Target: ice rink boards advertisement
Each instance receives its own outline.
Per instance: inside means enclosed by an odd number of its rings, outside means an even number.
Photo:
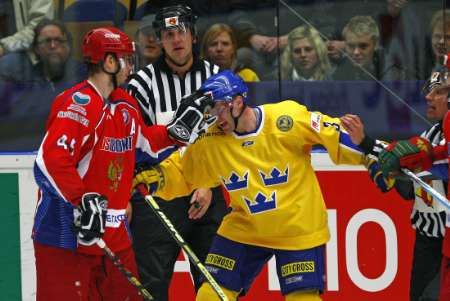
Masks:
[[[363,167],[345,166],[334,166],[325,153],[314,153],[312,158],[327,206],[331,238],[326,249],[327,292],[322,296],[326,301],[362,300],[366,301],[391,300],[404,301],[408,300],[409,283],[414,237],[414,231],[411,227],[409,219],[412,203],[401,199],[396,192],[382,193],[374,186]],[[34,252],[30,236],[33,217],[36,204],[37,190],[32,171],[34,154],[6,154],[0,156],[0,190],[3,196],[0,204],[2,248],[0,248],[0,260],[2,264],[0,275],[0,290],[3,296],[1,300],[35,300]],[[256,280],[248,294],[239,300],[247,301],[254,300],[284,300],[279,290],[274,260],[272,259]],[[170,290],[170,301],[194,300],[194,292],[187,259],[181,254],[177,262]]]

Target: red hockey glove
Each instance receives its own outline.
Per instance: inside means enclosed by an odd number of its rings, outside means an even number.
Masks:
[[[399,173],[401,168],[407,168],[416,173],[421,171],[430,169],[432,165],[432,148],[428,140],[420,137],[414,137],[407,140],[403,140],[395,141],[388,145],[388,147],[379,154],[379,164],[384,176],[387,177],[391,175],[395,175]]]

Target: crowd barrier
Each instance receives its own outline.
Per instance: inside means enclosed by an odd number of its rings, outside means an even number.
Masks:
[[[394,192],[383,194],[374,186],[365,170],[360,166],[336,166],[331,162],[326,153],[313,153],[312,158],[328,209],[331,239],[327,246],[326,266],[327,274],[327,289],[323,300],[332,301],[363,300],[368,301],[391,300],[408,301],[409,282],[414,234],[409,221],[411,203],[403,200]],[[0,155],[0,190],[4,194],[0,204],[2,248],[0,248],[0,261],[2,268],[0,275],[0,288],[3,300],[18,300],[31,301],[35,300],[35,287],[34,254],[30,236],[37,195],[37,188],[34,182],[32,167],[35,154],[18,154]],[[248,295],[240,300],[283,300],[279,288],[273,258],[256,280]],[[170,301],[194,300],[194,292],[187,260],[181,255],[175,267],[175,271],[170,290]]]

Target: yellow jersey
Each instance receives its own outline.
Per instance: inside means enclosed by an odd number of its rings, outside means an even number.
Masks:
[[[326,243],[329,239],[326,208],[315,173],[311,164],[311,150],[314,145],[324,145],[334,163],[363,164],[364,158],[362,151],[352,144],[348,135],[341,127],[339,119],[330,117],[317,112],[310,112],[304,106],[289,100],[274,104],[267,104],[254,108],[260,117],[255,132],[240,134],[236,133],[226,134],[215,125],[183,152],[174,154],[162,163],[161,167],[166,184],[157,191],[157,195],[167,200],[190,193],[195,188],[216,186],[222,183],[230,195],[231,212],[225,216],[217,234],[237,242],[270,248],[292,250],[308,249]]]

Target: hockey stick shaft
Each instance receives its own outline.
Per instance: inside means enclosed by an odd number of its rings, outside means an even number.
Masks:
[[[442,204],[449,212],[450,210],[450,201],[431,186],[424,181],[410,170],[405,168],[402,168],[402,172],[406,174],[408,176],[415,182],[419,185],[426,191]]]
[[[97,243],[98,246],[103,250],[105,254],[113,263],[118,269],[127,279],[139,292],[140,296],[141,294],[145,300],[154,300],[153,296],[147,291],[136,277],[126,268],[125,267],[118,256],[107,246],[103,239],[100,238]]]
[[[145,200],[147,204],[149,204],[164,226],[168,231],[172,237],[180,247],[184,250],[191,261],[196,267],[203,275],[210,284],[218,296],[222,301],[228,301],[227,297],[223,291],[220,286],[209,272],[186,242],[184,240],[172,223],[161,209],[157,203],[150,194],[146,193]],[[141,194],[144,190],[140,188]]]

